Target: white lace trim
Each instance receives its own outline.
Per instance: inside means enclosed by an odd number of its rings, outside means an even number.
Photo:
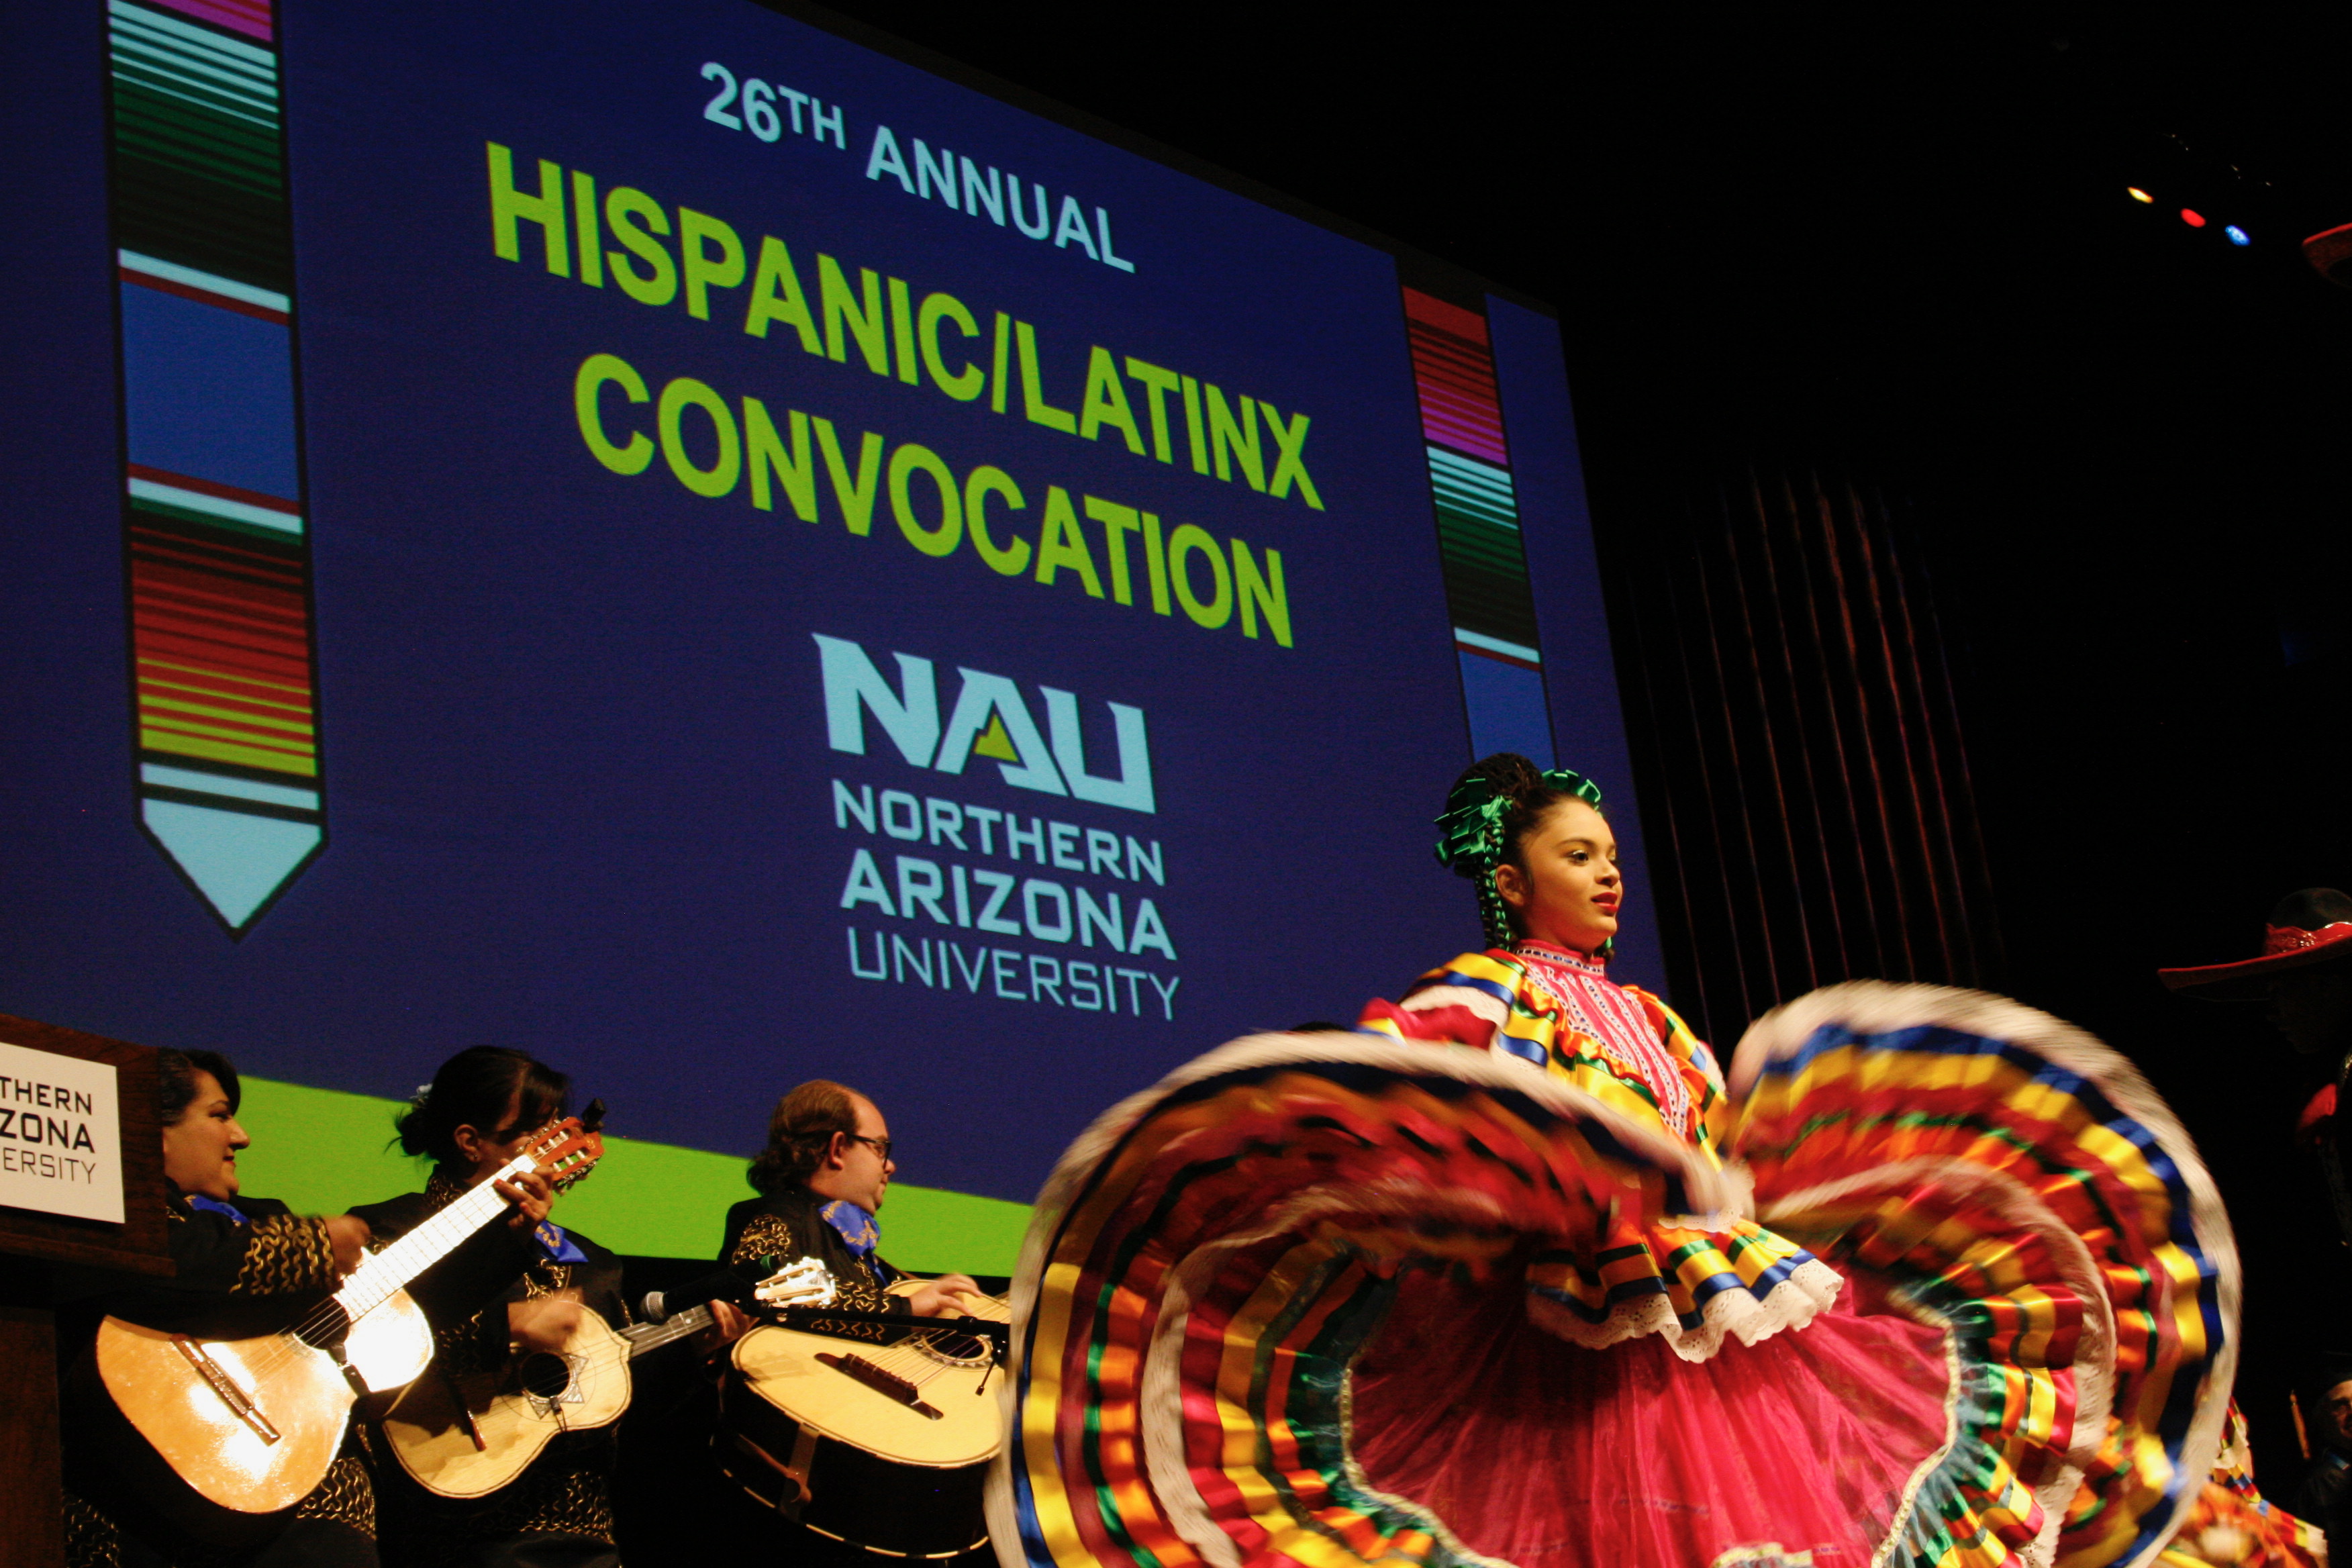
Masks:
[[[1652,1333],[1663,1336],[1679,1358],[1702,1363],[1718,1352],[1727,1333],[1749,1346],[1785,1330],[1801,1330],[1833,1303],[1844,1282],[1832,1268],[1810,1258],[1760,1299],[1745,1289],[1724,1290],[1710,1298],[1702,1309],[1702,1323],[1694,1329],[1683,1328],[1666,1295],[1653,1292],[1620,1303],[1601,1323],[1590,1323],[1565,1305],[1531,1291],[1527,1301],[1530,1321],[1557,1337],[1588,1349],[1601,1349]]]

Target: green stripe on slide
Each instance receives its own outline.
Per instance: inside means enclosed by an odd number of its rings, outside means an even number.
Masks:
[[[389,1143],[400,1102],[265,1079],[245,1079],[239,1118],[255,1142],[239,1158],[242,1192],[282,1200],[300,1213],[332,1213],[421,1188],[426,1168]],[[744,1179],[745,1158],[608,1135],[606,1156],[591,1177],[561,1198],[551,1217],[621,1254],[713,1258],[720,1243],[726,1208],[751,1194]],[[883,1254],[899,1267],[920,1272],[1012,1273],[1031,1210],[1013,1202],[893,1183],[882,1217]]]

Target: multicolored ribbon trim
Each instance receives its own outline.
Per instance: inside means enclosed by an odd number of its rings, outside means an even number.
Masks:
[[[313,619],[295,364],[292,247],[274,14],[268,0],[109,0],[110,123],[123,409],[124,531],[142,825],[233,935],[242,935],[324,845]]]
[[[1953,1332],[1969,1385],[1951,1456],[1920,1484],[1894,1562],[1908,1568],[1977,1568],[2018,1561],[2036,1542],[2051,1542],[2057,1568],[2146,1562],[2158,1552],[2204,1485],[2220,1447],[2236,1357],[2237,1279],[2234,1243],[2217,1193],[2178,1121],[2127,1062],[2089,1036],[2015,1003],[1979,994],[1855,983],[1816,993],[1760,1019],[1740,1045],[1729,1084],[1738,1116],[1727,1147],[1749,1163],[1764,1223],[1843,1261],[1896,1281],[1913,1310]]]

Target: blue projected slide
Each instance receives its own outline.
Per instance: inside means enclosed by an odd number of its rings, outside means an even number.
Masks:
[[[1638,869],[1638,836],[1554,322],[1460,279],[776,12],[730,0],[357,7],[290,0],[88,0],[21,20],[10,171],[43,226],[11,237],[7,584],[5,1010],[156,1045],[223,1048],[264,1080],[397,1100],[460,1045],[509,1043],[564,1067],[630,1139],[735,1156],[757,1147],[774,1095],[813,1075],[861,1086],[887,1111],[910,1183],[1022,1203],[1093,1113],[1238,1032],[1338,1019],[1477,939],[1473,898],[1433,862],[1430,818],[1474,752],[1507,744],[1597,775]],[[1656,978],[1639,901],[1621,944],[1627,978]]]

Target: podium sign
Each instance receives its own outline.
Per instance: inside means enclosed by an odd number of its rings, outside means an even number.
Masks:
[[[0,1042],[0,1205],[119,1224],[125,1219],[120,1142],[117,1075],[114,1066]]]

